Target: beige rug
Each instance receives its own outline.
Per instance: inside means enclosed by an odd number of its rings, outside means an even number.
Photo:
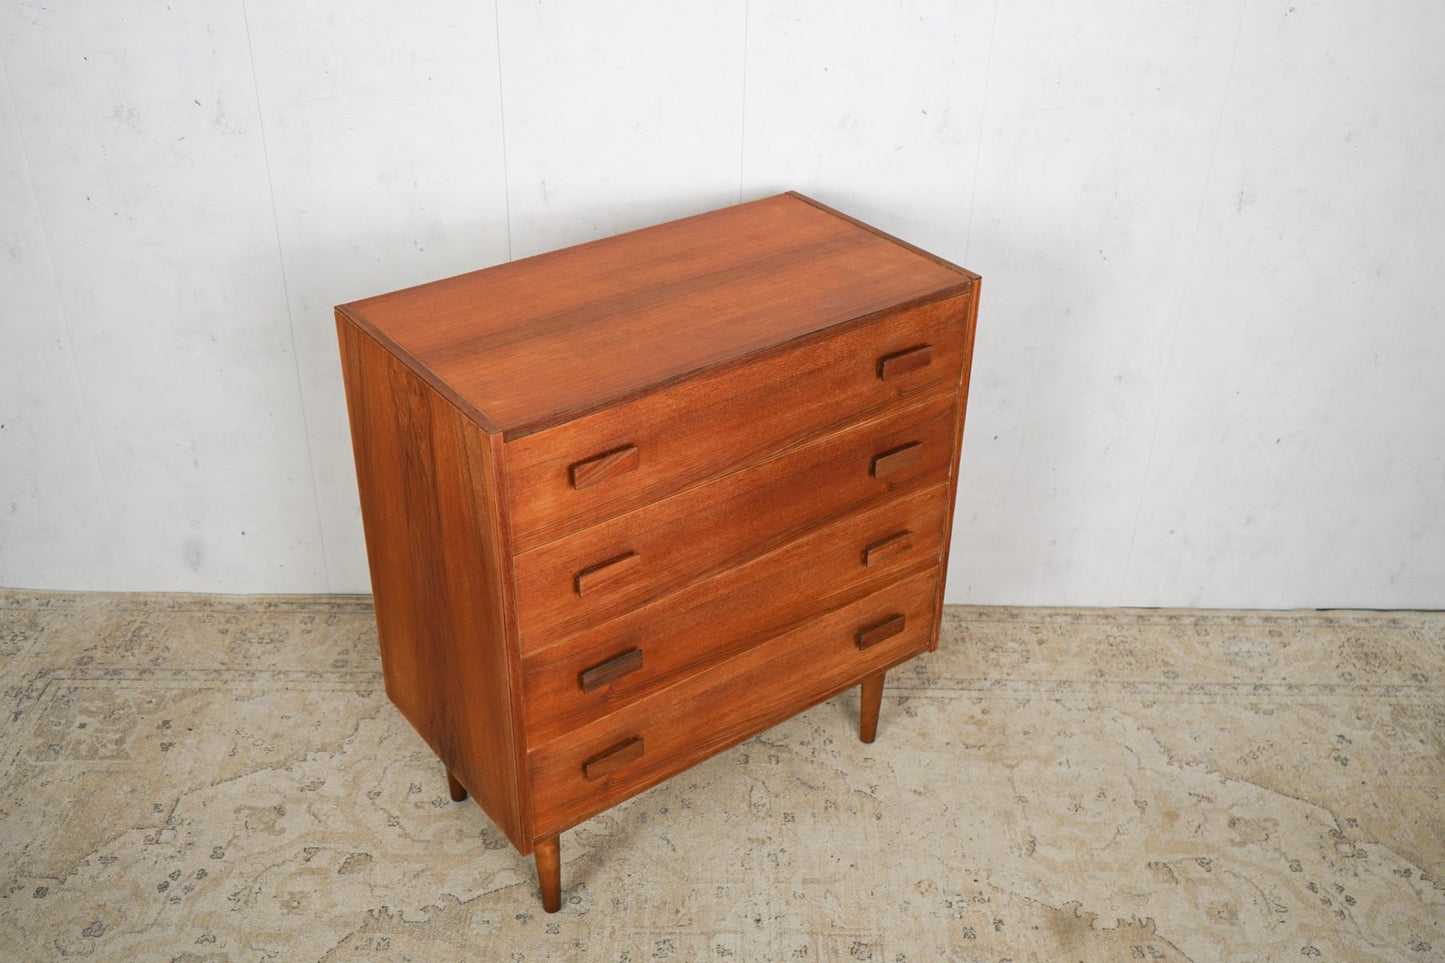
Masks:
[[[383,697],[369,600],[349,597],[258,598],[0,593],[0,960],[389,960],[818,961],[1445,960],[1445,614],[1279,613],[950,609],[942,649],[891,676],[876,744],[856,741],[856,693],[823,705],[563,835],[563,912],[541,913],[531,861],[517,855],[474,805],[450,803],[441,766]]]

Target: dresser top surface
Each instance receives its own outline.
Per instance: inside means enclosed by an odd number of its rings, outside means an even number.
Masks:
[[[795,194],[783,194],[346,304],[337,309],[398,354],[409,366],[472,413],[488,429],[516,438],[676,380],[895,306],[963,292],[976,276]]]

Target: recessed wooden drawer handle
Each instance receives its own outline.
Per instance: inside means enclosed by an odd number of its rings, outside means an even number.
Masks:
[[[634,470],[640,465],[640,451],[635,445],[628,445],[572,464],[569,469],[571,484],[574,489],[583,489]]]
[[[905,626],[905,616],[901,614],[895,614],[872,625],[859,629],[856,635],[856,644],[859,649],[865,649],[877,644],[902,632]]]
[[[628,575],[641,564],[641,557],[633,551],[588,567],[578,572],[575,577],[574,582],[576,593],[580,596],[600,588]]]
[[[908,530],[904,530],[870,545],[863,550],[863,561],[865,566],[872,566],[894,556],[908,552],[912,549],[914,541],[913,533]]]
[[[644,655],[640,649],[632,648],[615,655],[602,662],[579,673],[579,681],[582,691],[590,692],[642,668]]]
[[[872,460],[872,476],[881,479],[913,466],[921,461],[923,456],[923,442],[914,442],[875,455]]]
[[[880,358],[877,364],[877,371],[879,379],[886,381],[928,366],[932,359],[931,345],[925,344],[887,355]]]
[[[644,750],[644,743],[642,737],[632,737],[590,758],[583,763],[584,776],[590,781],[601,778],[642,757]]]

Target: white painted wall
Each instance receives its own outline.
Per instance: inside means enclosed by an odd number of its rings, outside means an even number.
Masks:
[[[952,602],[1116,605],[1445,607],[1445,318],[1432,289],[1445,264],[1445,8],[1433,0],[1176,0],[1153,4],[1051,0],[725,0],[628,4],[348,0],[217,0],[207,3],[1,1],[0,21],[0,585],[23,587],[221,591],[365,591],[366,571],[330,308],[332,304],[793,187],[981,272],[986,278],[947,598]]]

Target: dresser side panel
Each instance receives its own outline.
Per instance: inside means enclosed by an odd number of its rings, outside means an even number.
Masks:
[[[390,699],[504,833],[523,853],[531,851],[522,804],[525,776],[517,767],[520,735],[515,679],[516,647],[510,619],[510,560],[504,544],[495,452],[488,436],[387,350],[338,313],[338,331],[386,687]]]
[[[948,561],[954,517],[958,498],[958,483],[962,441],[965,422],[981,284],[981,278],[975,276],[971,291],[966,297],[967,303],[963,320],[964,330],[964,353],[959,386],[952,460],[948,482],[949,490],[948,507],[941,545],[939,576],[930,651],[936,651],[939,642],[945,585],[948,571]]]

